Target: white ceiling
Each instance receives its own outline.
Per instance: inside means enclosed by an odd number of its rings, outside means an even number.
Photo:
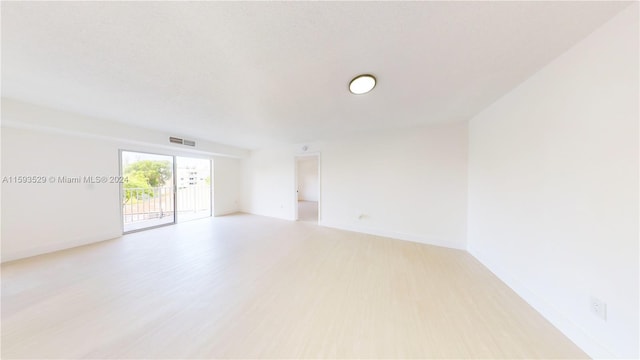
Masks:
[[[8,97],[130,124],[247,148],[258,148],[274,142],[298,143],[330,139],[339,135],[434,123],[467,120],[627,6],[629,2],[598,2],[92,2],[2,2],[2,95]],[[366,72],[377,75],[379,85],[368,95],[354,96],[348,92],[348,82],[355,75]]]

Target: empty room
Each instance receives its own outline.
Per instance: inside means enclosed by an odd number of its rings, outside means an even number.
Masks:
[[[52,359],[393,358],[478,359],[639,358],[639,230],[640,4],[635,1],[212,2],[115,1],[35,2],[1,1],[1,358],[6,359]]]

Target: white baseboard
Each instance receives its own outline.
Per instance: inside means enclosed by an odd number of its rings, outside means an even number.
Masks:
[[[295,221],[297,220],[292,217],[276,216],[269,214],[264,214],[259,212],[255,212],[247,210],[241,210],[238,212],[253,215],[275,219],[291,221]]]
[[[512,276],[508,271],[492,262],[478,250],[468,246],[468,252],[479,261],[495,275],[506,284],[538,312],[591,357],[595,359],[609,359],[617,357],[612,352],[591,337],[581,328],[572,322],[563,315],[549,303],[526,287],[523,282]]]
[[[420,243],[424,244],[444,247],[461,250],[466,250],[465,245],[459,245],[437,239],[426,238],[426,237],[413,234],[409,234],[398,232],[381,230],[364,227],[344,225],[345,224],[337,224],[324,221],[320,221],[319,225],[332,228],[349,231],[384,237]]]
[[[244,212],[239,209],[235,208],[234,209],[230,209],[224,210],[218,212],[214,212],[212,216],[215,217],[223,216],[238,213]]]
[[[2,251],[2,256],[1,263],[5,263],[11,261],[18,260],[39,255],[41,255],[58,251],[77,247],[113,239],[123,236],[120,234],[106,233],[101,235],[89,238],[77,239],[70,241],[57,242],[55,243],[14,252],[8,252]]]

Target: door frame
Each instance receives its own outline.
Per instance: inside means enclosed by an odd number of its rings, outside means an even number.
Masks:
[[[204,156],[200,157],[200,156],[174,155],[174,173],[177,174],[177,157],[185,158],[200,159],[207,160],[209,163],[209,176],[210,180],[209,189],[210,193],[209,202],[210,209],[208,217],[214,217],[214,201],[213,203],[214,193],[213,191],[214,187],[214,180],[213,176],[214,166],[214,162],[212,158]],[[174,176],[174,186],[175,198],[174,200],[177,208],[177,176]],[[178,223],[177,212],[176,208],[176,219],[175,223]],[[200,219],[193,219],[195,220],[201,220]],[[186,221],[192,221],[191,219]]]
[[[122,159],[122,153],[127,152],[172,157],[172,185],[173,193],[172,195],[174,208],[173,211],[173,221],[163,224],[125,231],[124,228],[124,217],[122,201],[124,193],[124,183],[121,183],[119,187],[119,205],[121,225],[121,230],[123,235],[147,230],[177,224],[177,213],[176,208],[177,204],[176,199],[176,160],[176,156],[167,154],[144,151],[123,149],[119,149],[118,153],[119,155],[119,171],[120,177],[124,177]]]
[[[213,176],[214,170],[214,163],[212,158],[207,156],[179,155],[175,154],[159,153],[141,150],[118,149],[118,157],[119,175],[123,178],[122,153],[126,152],[172,157],[172,179],[173,194],[172,195],[174,207],[173,221],[163,224],[151,226],[139,229],[135,229],[127,231],[124,230],[124,217],[122,201],[124,193],[124,185],[122,182],[119,187],[119,207],[121,231],[122,235],[167,226],[178,224],[177,207],[177,157],[203,159],[209,161],[210,191],[210,196],[209,200],[210,204],[209,218],[214,216],[214,204],[213,199],[214,195],[213,191],[214,185],[214,180]]]
[[[296,154],[293,159],[294,165],[294,182],[293,195],[294,221],[299,221],[298,206],[298,159],[306,158],[317,157],[318,174],[317,176],[318,178],[318,224],[322,223],[321,222],[322,216],[321,206],[322,200],[322,187],[321,158],[321,152],[308,152],[310,153]]]

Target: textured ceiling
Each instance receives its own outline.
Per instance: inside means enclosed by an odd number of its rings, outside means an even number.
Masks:
[[[604,2],[37,2],[2,2],[2,95],[12,98],[130,124],[252,149],[276,142],[298,143],[332,138],[358,132],[376,132],[424,124],[467,120],[580,40],[630,3],[608,1]],[[348,92],[348,82],[355,75],[366,72],[377,75],[379,85],[368,95],[354,96]]]

